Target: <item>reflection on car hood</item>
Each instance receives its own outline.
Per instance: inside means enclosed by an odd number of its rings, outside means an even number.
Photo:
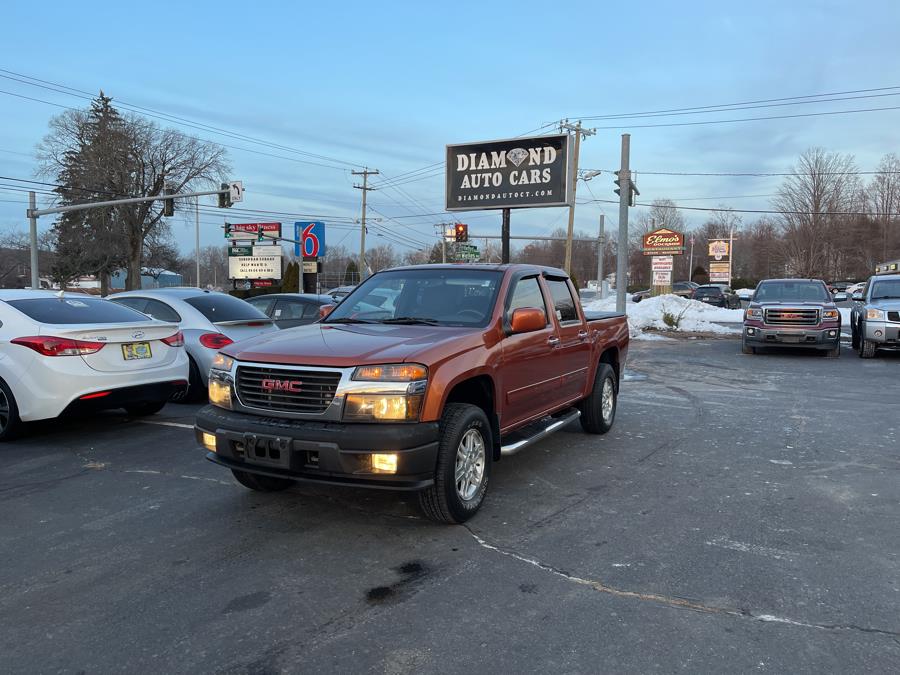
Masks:
[[[896,311],[900,310],[900,299],[881,299],[879,300],[872,300],[868,306],[874,308],[881,309],[887,311]]]
[[[287,329],[250,339],[227,347],[222,352],[239,360],[294,365],[313,365],[342,367],[380,363],[403,362],[422,356],[427,352],[441,353],[447,350],[460,353],[468,348],[464,341],[469,338],[476,344],[483,344],[483,328],[440,327],[417,325],[352,324],[315,324]]]

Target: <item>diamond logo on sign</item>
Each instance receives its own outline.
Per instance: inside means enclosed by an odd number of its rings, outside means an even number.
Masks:
[[[516,167],[520,166],[523,161],[528,157],[527,151],[522,148],[517,148],[510,149],[507,153],[507,157],[511,163],[513,163]]]

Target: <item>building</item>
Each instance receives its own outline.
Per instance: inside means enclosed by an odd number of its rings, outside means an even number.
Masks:
[[[141,289],[150,289],[182,286],[184,282],[182,275],[171,271],[146,268],[142,268],[141,283]],[[124,290],[125,286],[126,273],[125,270],[120,270],[110,276],[110,290]]]

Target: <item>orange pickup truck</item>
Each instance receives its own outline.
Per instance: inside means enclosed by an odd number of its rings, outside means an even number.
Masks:
[[[299,480],[419,492],[420,505],[427,516],[440,522],[461,523],[478,511],[488,490],[493,462],[518,451],[579,418],[585,432],[602,435],[614,422],[619,383],[628,350],[628,328],[624,314],[584,312],[576,289],[562,270],[528,265],[425,265],[381,271],[360,284],[336,306],[325,306],[319,323],[271,333],[226,347],[215,358],[209,381],[210,404],[197,413],[196,436],[210,460],[231,469],[240,484],[259,491],[284,490]]]

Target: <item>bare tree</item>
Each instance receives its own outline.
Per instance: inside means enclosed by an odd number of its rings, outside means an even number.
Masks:
[[[390,245],[386,244],[382,244],[378,246],[370,249],[366,253],[365,259],[370,268],[374,272],[396,266],[398,261],[398,256]]]
[[[896,215],[900,210],[900,159],[896,154],[890,153],[883,156],[878,168],[878,173],[872,180],[868,188],[869,206],[872,216],[880,227],[880,260],[884,261],[893,257],[897,252],[898,237],[896,232],[898,219]]]

